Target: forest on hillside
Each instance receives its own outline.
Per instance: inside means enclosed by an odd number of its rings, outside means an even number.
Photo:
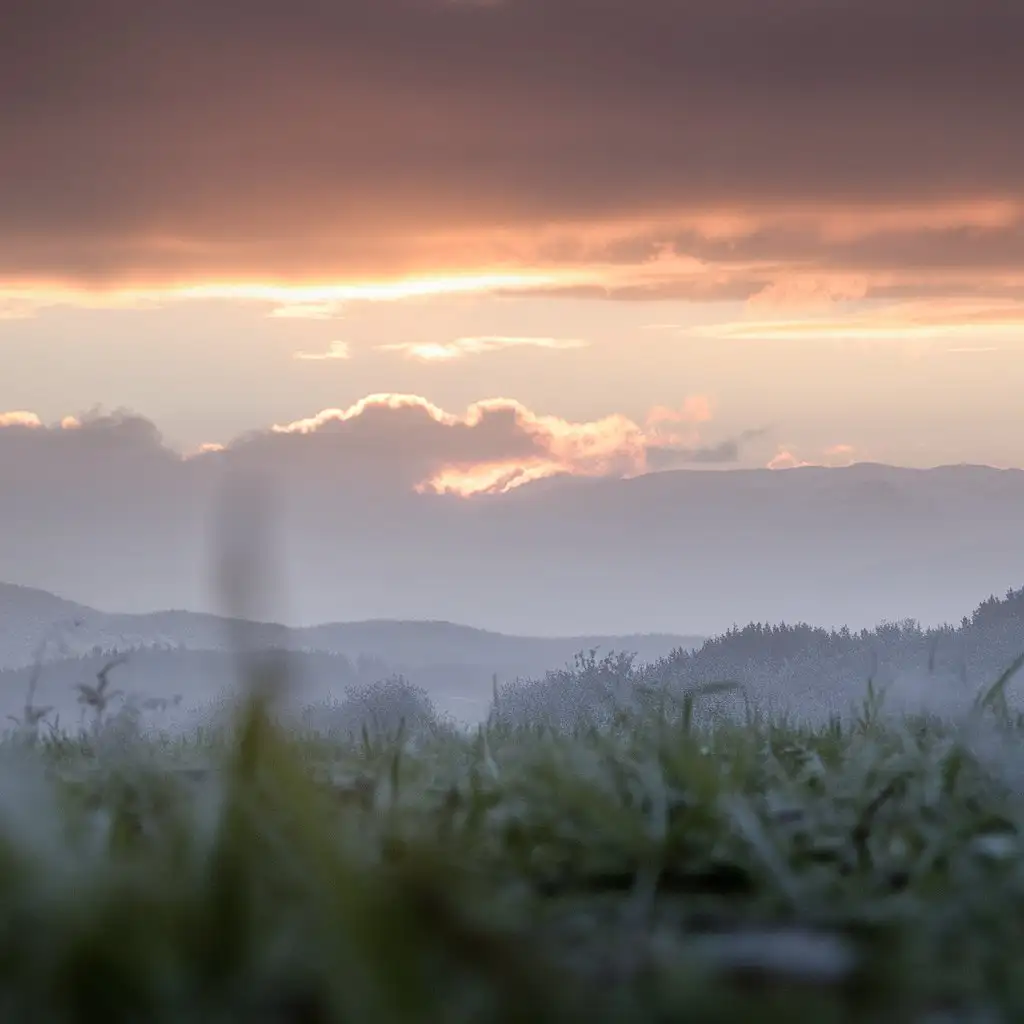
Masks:
[[[924,628],[914,618],[882,623],[870,630],[827,629],[803,623],[750,623],[709,639],[695,650],[678,649],[652,663],[640,664],[627,652],[583,652],[572,666],[547,673],[543,680],[511,682],[500,688],[500,713],[510,720],[528,719],[560,726],[601,721],[616,705],[644,700],[644,694],[693,693],[715,689],[714,707],[747,710],[751,708],[814,721],[846,712],[864,698],[868,685],[885,694],[893,709],[951,714],[969,705],[979,690],[995,681],[1024,650],[1024,587],[985,599],[957,625]]]

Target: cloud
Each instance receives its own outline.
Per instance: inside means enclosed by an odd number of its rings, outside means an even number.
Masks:
[[[42,422],[38,416],[34,413],[21,410],[14,410],[6,412],[0,412],[0,428],[4,428],[19,427],[33,429],[38,428],[42,426]]]
[[[840,443],[828,447],[825,451],[826,464],[833,466],[844,466],[853,464],[856,460],[857,452],[856,448],[850,444]]]
[[[767,464],[766,468],[773,470],[781,470],[810,467],[815,464],[799,458],[786,448],[780,447],[776,453]]]
[[[0,292],[0,321],[7,320],[20,320],[32,318],[37,313],[37,304],[30,297],[17,295],[4,295]]]
[[[867,275],[782,275],[748,298],[747,307],[756,311],[778,309],[788,310],[827,307],[837,302],[864,299],[870,291],[870,283]]]
[[[1024,301],[1005,299],[932,299],[915,302],[890,303],[868,311],[858,311],[839,316],[737,321],[692,327],[690,332],[699,336],[736,340],[787,341],[830,339],[856,341],[876,341],[923,340],[960,337],[1018,339],[1024,329]]]
[[[353,494],[371,495],[380,491],[471,494],[506,491],[532,480],[559,475],[598,477],[630,477],[670,465],[730,463],[739,459],[739,445],[755,436],[754,431],[723,442],[702,443],[697,427],[710,419],[710,405],[704,396],[689,395],[676,410],[657,408],[643,425],[619,413],[580,423],[537,412],[512,399],[498,398],[473,403],[462,414],[451,413],[416,395],[377,394],[342,409],[326,409],[313,416],[247,433],[225,444],[207,444],[186,457],[167,446],[153,423],[129,413],[89,413],[47,427],[31,412],[0,413],[0,463],[12,492],[23,478],[67,474],[70,479],[94,473],[97,485],[146,461],[150,468],[187,467],[188,474],[216,475],[228,464],[258,471],[276,486],[305,493],[327,480],[343,478]]]
[[[586,340],[566,338],[521,336],[475,336],[460,338],[450,342],[440,343],[396,343],[379,346],[383,350],[402,352],[409,358],[424,362],[448,362],[468,356],[484,354],[508,349],[525,348],[556,350],[582,349],[590,346]]]
[[[223,611],[210,580],[219,555],[216,525],[226,476],[243,469],[269,484],[275,498],[270,542],[287,568],[268,614],[302,622],[385,618],[446,620],[535,635],[719,630],[735,619],[865,623],[912,612],[939,622],[956,615],[964,595],[1000,592],[1024,576],[1019,530],[1024,472],[967,467],[925,471],[866,465],[796,474],[749,472],[631,473],[638,467],[660,468],[668,434],[701,434],[688,447],[713,449],[733,433],[684,415],[657,434],[645,417],[601,417],[574,423],[502,401],[450,412],[416,396],[385,395],[228,441],[219,449],[184,454],[167,443],[153,423],[127,412],[77,414],[67,425],[19,421],[0,428],[0,559],[4,581],[40,586],[111,611],[183,608]],[[740,447],[740,466],[763,464],[762,441]],[[825,454],[789,447],[793,461],[824,462]],[[563,471],[528,486],[512,486],[519,478],[546,474],[554,465]],[[434,491],[490,492],[470,501]]]
[[[756,428],[743,431],[737,435],[711,444],[702,444],[697,441],[695,433],[689,445],[678,441],[674,443],[651,447],[647,454],[647,465],[650,470],[672,470],[693,466],[728,465],[738,463],[743,453],[743,449],[748,443],[759,439],[769,432],[767,428]]]
[[[858,453],[856,448],[850,444],[840,443],[828,447],[822,452],[821,461],[812,461],[799,457],[788,445],[779,445],[775,454],[765,466],[771,470],[781,470],[811,467],[829,467],[836,468],[849,467],[864,458],[857,459]]]
[[[692,428],[681,436],[679,426],[703,421],[707,417],[708,401],[700,396],[689,396],[672,415],[672,430],[666,431],[667,410],[657,410],[645,426],[617,413],[593,421],[575,422],[534,412],[513,399],[497,398],[474,403],[461,415],[452,414],[415,395],[372,395],[346,409],[325,410],[315,416],[272,427],[270,435],[252,440],[257,449],[291,438],[311,438],[310,450],[332,451],[339,465],[361,463],[378,471],[390,468],[398,479],[421,492],[472,494],[508,490],[530,481],[561,474],[585,476],[634,476],[670,459],[675,464],[735,460],[739,454],[730,448],[716,460],[712,449],[678,446],[683,436],[694,443],[698,436]]]
[[[62,531],[72,516],[83,530],[107,521],[112,523],[142,501],[168,499],[168,509],[187,507],[189,486],[181,475],[186,463],[180,454],[165,445],[157,428],[149,420],[126,411],[105,412],[94,410],[47,424],[30,412],[0,413],[0,477],[6,481],[2,506],[10,526],[26,544]]]
[[[351,358],[350,346],[344,341],[335,340],[331,342],[329,346],[325,351],[315,352],[298,351],[293,354],[293,358],[302,361],[318,361],[347,360]]]
[[[340,318],[342,311],[342,303],[337,301],[309,302],[296,301],[292,303],[286,303],[272,309],[268,315],[272,318],[279,319],[297,319],[328,320]]]
[[[558,287],[618,298],[678,294],[696,298],[805,295],[801,275],[863,276],[870,294],[943,288],[1019,287],[1024,267],[1024,150],[1017,99],[1024,91],[1024,7],[999,0],[889,0],[855,5],[787,0],[630,0],[536,0],[487,4],[426,0],[252,1],[243,26],[200,0],[93,0],[86,14],[62,0],[36,0],[8,17],[0,43],[0,83],[7,143],[0,173],[0,275],[12,289],[82,298],[82,289],[167,290],[180,299],[198,284],[223,297],[259,299],[272,286],[360,282],[364,299],[406,295],[382,286],[430,275],[437,281],[476,275],[476,291],[501,274],[540,277],[511,287]],[[651,255],[666,247],[695,261],[644,275]],[[309,316],[334,298],[285,299]]]

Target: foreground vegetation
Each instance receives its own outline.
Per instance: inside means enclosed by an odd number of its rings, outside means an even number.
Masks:
[[[335,718],[333,732],[274,716],[274,665],[250,666],[249,698],[226,725],[179,738],[145,736],[129,716],[106,716],[106,677],[79,692],[94,720],[74,736],[50,730],[30,699],[20,726],[0,747],[0,1018],[5,1020],[202,1022],[465,1021],[930,1021],[1019,1019],[1024,1013],[1024,827],[1022,725],[1007,701],[1008,671],[958,723],[887,715],[874,687],[854,714],[819,727],[708,712],[726,684],[690,691],[648,689],[609,708],[604,720],[560,730],[503,716],[501,689],[488,726],[469,732],[437,720],[399,679],[358,695],[360,715]],[[599,673],[600,664],[582,659],[580,673]]]

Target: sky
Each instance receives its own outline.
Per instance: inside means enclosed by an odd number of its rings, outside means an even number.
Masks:
[[[1024,136],[1019,132],[1024,6],[999,0],[295,0],[251,0],[244,9],[197,0],[34,1],[8,14],[0,41],[0,366],[0,429],[66,431],[86,419],[129,412],[152,423],[167,446],[184,457],[261,431],[311,434],[347,423],[359,445],[405,445],[410,416],[436,447],[414,485],[469,495],[558,473],[625,476],[657,469],[886,463],[1024,465],[1018,393],[1024,378]],[[489,427],[504,417],[515,421],[513,443]]]

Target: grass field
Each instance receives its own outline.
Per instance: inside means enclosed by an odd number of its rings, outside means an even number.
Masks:
[[[33,707],[0,748],[0,1018],[6,1021],[198,1022],[557,1021],[998,1021],[1024,1018],[1024,729],[1005,701],[1009,673],[979,696],[973,713],[957,723],[885,715],[884,701],[871,688],[857,713],[815,729],[757,718],[721,720],[701,709],[710,693],[664,694],[571,733],[493,719],[478,731],[430,721],[328,734],[281,726],[272,711],[273,678],[253,675],[250,697],[227,727],[174,739],[145,736],[104,715],[103,692],[82,688],[95,722],[79,735],[51,733]]]

